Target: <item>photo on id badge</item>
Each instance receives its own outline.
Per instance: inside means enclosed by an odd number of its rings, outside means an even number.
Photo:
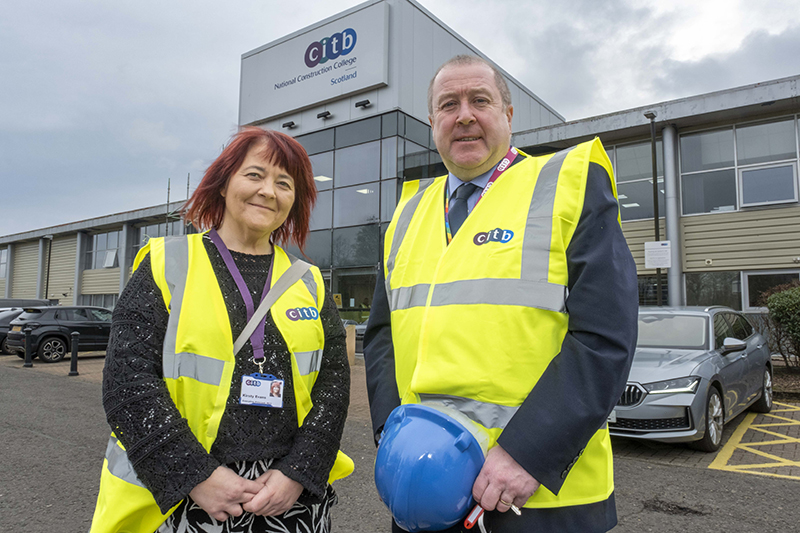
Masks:
[[[283,404],[283,399],[284,381],[276,378],[274,375],[254,373],[242,377],[242,382],[240,400],[240,405],[248,405],[268,407],[282,408]]]

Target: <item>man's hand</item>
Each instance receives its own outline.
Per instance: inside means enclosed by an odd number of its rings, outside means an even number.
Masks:
[[[507,512],[510,508],[511,503],[521,508],[538,488],[540,484],[509,455],[498,445],[489,450],[484,464],[473,486],[472,495],[484,510],[491,511],[495,509],[501,512]]]
[[[249,502],[244,504],[244,510],[262,516],[275,516],[283,514],[291,508],[302,492],[303,488],[301,484],[287,477],[281,472],[277,470],[269,470],[255,481],[264,486]]]
[[[262,488],[262,484],[255,481],[245,479],[241,477],[232,470],[224,466],[218,466],[210,477],[196,486],[190,493],[191,498],[212,517],[222,523],[231,516],[239,516],[243,513],[242,504],[250,501]]]

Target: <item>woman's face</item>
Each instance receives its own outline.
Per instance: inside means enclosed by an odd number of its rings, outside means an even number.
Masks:
[[[235,230],[243,234],[267,235],[279,228],[287,218],[295,199],[295,181],[284,169],[271,163],[266,157],[268,148],[263,144],[255,144],[249,150],[241,166],[229,179],[225,189],[220,193],[225,199],[224,225],[231,224]]]

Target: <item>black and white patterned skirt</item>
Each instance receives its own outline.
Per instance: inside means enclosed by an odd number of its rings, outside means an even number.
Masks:
[[[231,516],[224,522],[218,522],[188,496],[161,526],[154,533],[329,533],[331,529],[331,508],[339,501],[332,487],[328,485],[325,496],[321,500],[315,499],[313,503],[301,503],[302,497],[288,510],[281,516],[258,516],[245,511],[239,518]],[[242,461],[228,466],[244,478],[254,480],[267,471],[272,461]]]

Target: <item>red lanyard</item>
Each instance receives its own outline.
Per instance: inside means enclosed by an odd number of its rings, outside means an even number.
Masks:
[[[511,147],[504,158],[500,162],[494,170],[489,180],[483,189],[473,209],[473,211],[480,201],[490,188],[503,172],[509,168],[519,153],[515,147]],[[452,235],[449,222],[449,199],[450,195],[449,186],[445,188],[445,225],[447,241],[448,245],[452,240]]]

